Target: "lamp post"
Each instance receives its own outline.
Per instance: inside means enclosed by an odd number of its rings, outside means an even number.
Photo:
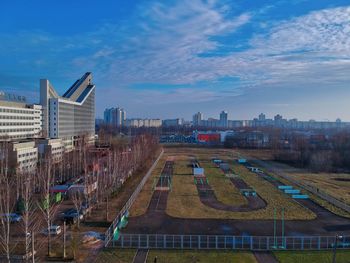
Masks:
[[[336,263],[336,252],[338,244],[339,239],[340,240],[342,240],[343,237],[340,235],[336,235],[335,237],[335,241],[333,251],[333,258],[332,262],[335,263]]]

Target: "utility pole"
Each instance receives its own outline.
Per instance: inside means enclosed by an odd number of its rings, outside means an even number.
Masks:
[[[32,263],[35,263],[35,251],[34,236],[34,231],[32,231],[31,234],[32,248]]]
[[[282,248],[285,248],[285,241],[284,234],[285,236],[284,221],[284,208],[282,208],[281,220],[282,222],[281,221],[282,225]]]
[[[66,257],[66,222],[64,219],[63,226],[63,259],[67,258]]]
[[[277,244],[276,229],[276,208],[274,208],[274,230],[273,228],[274,234],[274,248],[277,248]]]
[[[336,252],[338,244],[338,240],[342,239],[342,236],[338,235],[335,236],[335,241],[333,251],[333,258],[332,262],[335,263],[336,263]]]

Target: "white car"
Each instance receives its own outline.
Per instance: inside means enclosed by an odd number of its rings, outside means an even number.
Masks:
[[[54,235],[59,235],[62,231],[61,227],[58,225],[51,225],[51,228],[50,226],[49,230],[47,229],[45,229],[41,232],[45,235],[49,235],[47,234]]]

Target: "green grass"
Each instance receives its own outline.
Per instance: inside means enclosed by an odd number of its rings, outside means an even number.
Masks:
[[[107,249],[104,249],[99,253],[95,263],[130,263],[132,262],[136,252],[136,250],[132,249],[120,249],[111,248]]]
[[[299,252],[294,251],[290,252],[274,252],[275,257],[279,260],[280,263],[332,263],[333,252],[331,251],[319,251]],[[339,263],[349,263],[350,261],[350,251],[338,250],[337,249],[336,258],[336,262]]]
[[[147,263],[153,263],[156,256],[157,256],[157,263],[211,263],[215,262],[226,263],[238,262],[243,263],[255,263],[257,262],[253,254],[248,252],[243,252],[213,251],[186,251],[188,250],[181,251],[177,251],[173,250],[169,251],[159,250],[150,250],[148,257]]]

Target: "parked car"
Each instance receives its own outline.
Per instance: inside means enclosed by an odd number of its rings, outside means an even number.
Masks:
[[[79,211],[79,213],[76,209],[72,208],[67,210],[63,213],[63,220],[67,222],[69,224],[75,224],[78,220],[78,219],[82,220],[84,215],[83,211]]]
[[[2,214],[1,217],[5,218],[5,219],[10,221],[12,223],[16,222],[20,222],[22,218],[21,216],[15,213],[10,213],[6,214]]]
[[[61,227],[58,225],[51,225],[49,229],[46,228],[41,232],[45,235],[59,235],[62,231]]]

